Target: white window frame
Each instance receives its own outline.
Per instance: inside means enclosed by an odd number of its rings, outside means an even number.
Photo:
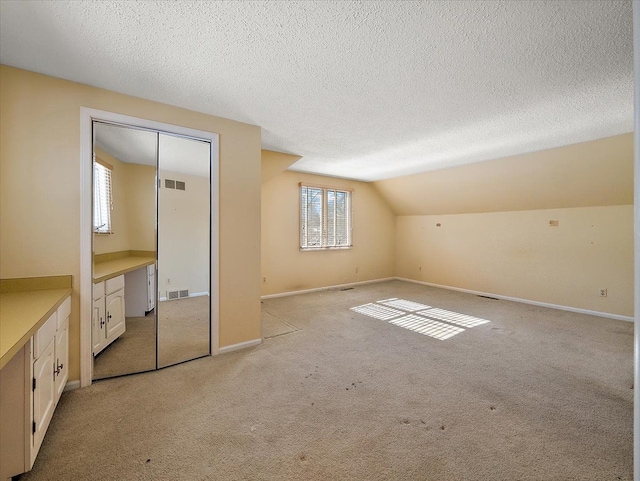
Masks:
[[[349,249],[353,247],[353,189],[340,188],[303,183],[299,183],[298,198],[300,208],[299,215],[299,243],[301,251],[334,250]],[[329,245],[328,240],[328,197],[330,191],[346,194],[347,230],[347,244],[343,245]],[[305,224],[307,217],[303,217],[304,209],[308,209],[309,204],[303,205],[302,194],[304,189],[317,189],[322,191],[322,208],[321,245],[308,246],[308,228]],[[334,232],[337,221],[336,211],[334,210]],[[337,208],[334,202],[334,209]]]
[[[94,156],[93,169],[94,195],[93,202],[93,230],[94,234],[105,235],[112,234],[112,220],[113,200],[112,167]]]

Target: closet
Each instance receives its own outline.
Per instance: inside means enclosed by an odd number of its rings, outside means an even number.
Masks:
[[[158,369],[211,354],[211,258],[211,171],[212,145],[208,141],[115,123],[93,120],[92,273],[92,313],[91,325],[93,368],[93,380]]]

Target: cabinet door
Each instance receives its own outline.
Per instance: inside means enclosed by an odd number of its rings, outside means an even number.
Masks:
[[[54,366],[54,356],[55,342],[53,339],[47,346],[38,358],[34,361],[33,372],[35,387],[33,391],[33,412],[32,441],[31,464],[34,461],[52,417],[55,406],[56,399],[55,395]]]
[[[106,296],[106,332],[107,344],[110,343],[125,332],[125,314],[124,293],[124,289],[119,290]]]
[[[106,346],[106,334],[105,336],[106,328],[105,300],[104,297],[98,299],[93,301],[92,326],[92,340],[93,354],[96,355]]]
[[[69,326],[68,321],[56,332],[55,341],[55,380],[56,404],[65,388],[68,378],[68,332]]]

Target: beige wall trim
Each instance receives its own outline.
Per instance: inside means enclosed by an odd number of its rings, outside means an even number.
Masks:
[[[478,295],[493,297],[498,299],[555,309],[601,317],[617,320],[633,322],[633,317],[626,316],[572,307],[512,297],[496,294],[449,286],[437,284],[406,278],[396,277],[397,280],[419,284],[439,288]]]
[[[77,389],[81,387],[80,382],[79,380],[68,381],[64,389],[64,392],[73,390]]]
[[[262,339],[260,338],[235,344],[227,346],[220,347],[217,354],[222,354],[239,350],[247,348],[256,346],[262,343]]]
[[[72,288],[72,275],[64,275],[62,276],[31,277],[23,278],[18,278],[0,279],[0,292],[4,293],[41,290]]]
[[[261,299],[267,299],[283,297],[309,293],[347,287],[366,284],[388,281],[398,279],[394,277],[385,277],[387,278],[382,278],[356,282],[322,287],[302,290],[292,291],[280,293],[265,295],[261,296]]]

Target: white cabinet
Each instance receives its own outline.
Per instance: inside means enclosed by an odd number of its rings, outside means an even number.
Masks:
[[[57,310],[37,332],[33,339],[33,368],[32,391],[33,407],[31,455],[30,463],[32,465],[38,452],[56,406],[68,381],[68,369],[69,319],[71,311],[71,298],[67,297]]]
[[[108,280],[94,284],[92,326],[92,338],[93,352],[94,356],[100,352],[126,331],[125,313],[124,274]]]
[[[33,410],[32,433],[32,448],[31,463],[35,460],[35,457],[41,445],[53,414],[57,400],[55,385],[55,340],[52,338],[39,356],[33,363]]]
[[[69,374],[69,322],[71,311],[71,307],[70,298],[69,298],[57,309],[57,327],[54,340],[55,344],[55,380],[56,402],[58,401],[67,383]]]
[[[155,265],[148,265],[147,268],[147,312],[152,311],[155,307],[156,296],[155,271]]]
[[[71,298],[67,297],[58,308],[14,357],[0,371],[0,444],[1,450],[0,479],[4,480],[28,471],[32,468],[57,405],[68,379],[68,338],[69,318],[71,310]]]

